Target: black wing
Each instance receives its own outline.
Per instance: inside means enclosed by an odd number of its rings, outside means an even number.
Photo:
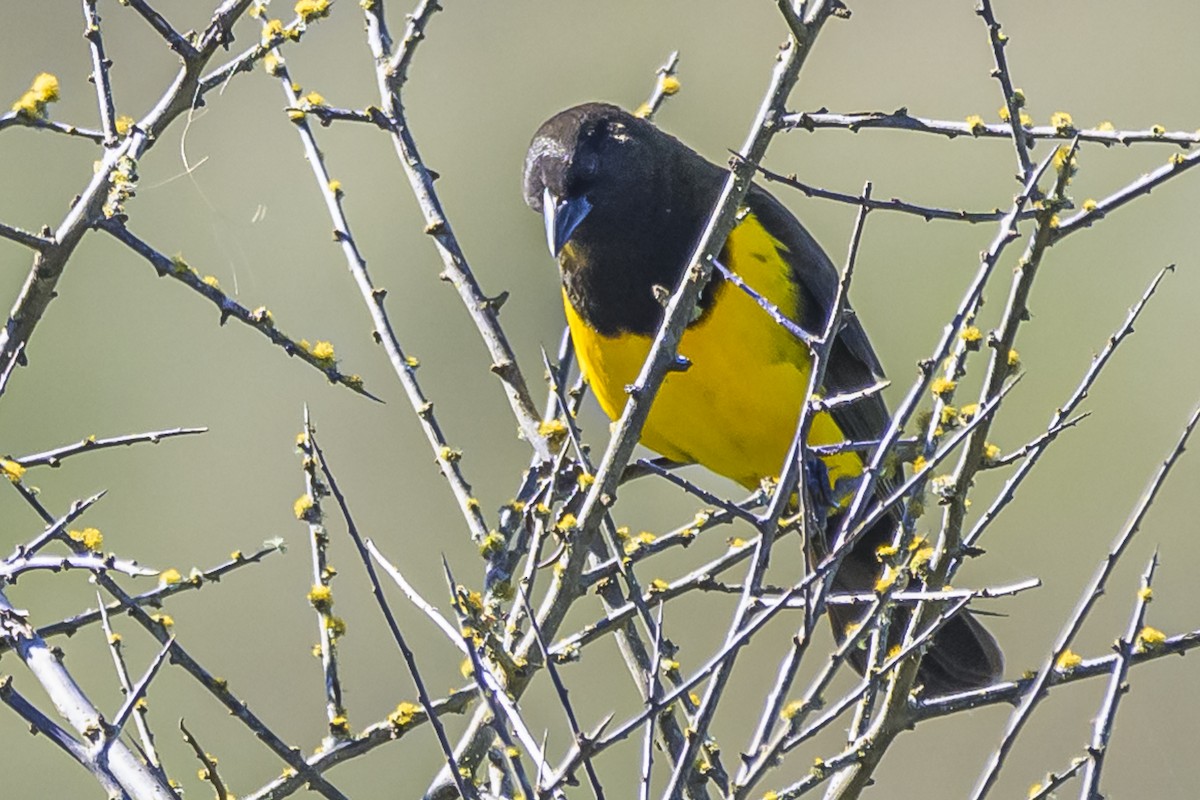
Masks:
[[[747,196],[746,205],[768,232],[788,249],[783,255],[791,266],[801,291],[800,325],[805,330],[819,336],[827,324],[829,310],[836,297],[839,273],[823,250],[790,211],[764,189],[755,184]],[[857,316],[853,316],[842,329],[833,346],[826,370],[824,389],[828,395],[865,389],[884,377],[884,371]],[[844,435],[853,440],[879,439],[891,420],[882,397],[877,394],[850,405],[836,409],[831,413]]]

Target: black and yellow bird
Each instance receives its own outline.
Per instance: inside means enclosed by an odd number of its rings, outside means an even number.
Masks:
[[[662,295],[676,287],[728,173],[656,126],[613,105],[590,103],[567,109],[543,123],[533,138],[524,164],[524,192],[527,205],[544,215],[547,242],[560,267],[566,315],[580,366],[602,409],[615,420],[621,413],[664,314]],[[674,461],[700,464],[749,488],[780,473],[805,401],[812,353],[799,337],[772,318],[755,298],[714,273],[678,346],[689,367],[664,378],[641,435],[641,443]],[[755,184],[746,197],[742,216],[720,251],[718,261],[805,331],[820,335],[835,297],[839,274],[812,236],[773,195]],[[1002,655],[992,636],[968,613],[959,613],[937,635],[922,664],[920,679],[929,695],[968,689],[994,682],[1002,669]],[[858,319],[851,316],[832,346],[823,388],[828,395],[865,388],[882,376],[882,368]],[[879,394],[814,417],[809,441],[814,445],[880,438],[890,418]],[[839,591],[870,589],[879,575],[878,546],[889,541],[896,521],[885,518],[848,555],[834,582]],[[844,492],[863,471],[862,455],[845,452],[823,458],[832,492]],[[834,618],[836,633],[858,614],[841,610]]]

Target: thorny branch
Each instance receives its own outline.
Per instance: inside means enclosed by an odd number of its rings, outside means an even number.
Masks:
[[[640,797],[650,797],[655,722],[671,765],[664,798],[748,797],[784,757],[857,706],[849,746],[773,796],[795,797],[829,783],[828,797],[857,797],[896,735],[925,720],[1002,701],[1018,706],[973,795],[986,796],[1025,722],[1050,687],[1103,673],[1109,682],[1086,755],[1036,790],[1042,798],[1082,773],[1082,798],[1095,798],[1117,711],[1132,666],[1200,646],[1200,631],[1169,637],[1144,626],[1156,557],[1148,566],[1129,624],[1113,655],[1085,661],[1068,649],[1200,419],[1195,411],[1035,676],[949,697],[922,698],[911,693],[921,653],[936,631],[971,601],[1032,588],[1036,579],[993,589],[950,589],[947,583],[1050,445],[1088,413],[1075,412],[1171,267],[1158,274],[1043,433],[1009,455],[986,455],[987,435],[1015,373],[1014,346],[1039,264],[1053,246],[1200,163],[1200,152],[1177,153],[1163,166],[1077,209],[1066,193],[1081,143],[1200,145],[1200,133],[1079,128],[1061,112],[1048,127],[1031,125],[1008,67],[1005,35],[988,0],[979,4],[1007,117],[1005,124],[920,118],[907,113],[785,113],[784,103],[826,18],[848,13],[837,1],[776,2],[789,32],[766,94],[687,266],[597,469],[575,418],[584,386],[569,389],[570,347],[565,337],[556,363],[545,362],[551,392],[540,414],[498,316],[506,295],[487,297],[468,263],[409,126],[401,94],[438,1],[420,0],[394,43],[380,2],[363,2],[381,106],[346,110],[301,95],[281,54],[331,10],[326,0],[300,0],[291,23],[263,19],[255,43],[214,67],[216,51],[230,48],[239,18],[265,9],[250,0],[224,0],[204,30],[181,32],[147,0],[125,1],[179,58],[179,72],[150,112],[131,124],[119,123],[97,0],[81,0],[100,130],[49,120],[44,108],[0,114],[0,128],[31,127],[103,145],[96,171],[57,228],[34,233],[0,222],[0,237],[33,250],[33,264],[0,337],[0,396],[19,363],[80,240],[99,228],[216,305],[222,313],[254,328],[331,379],[365,395],[360,378],[339,372],[331,351],[279,334],[266,308],[248,309],[185,264],[152,248],[125,227],[140,160],[176,119],[261,62],[279,80],[348,267],[472,536],[489,560],[486,596],[450,579],[456,620],[447,620],[360,534],[306,420],[303,442],[307,505],[313,557],[312,604],[319,619],[328,734],[321,750],[306,757],[291,747],[186,651],[163,618],[145,610],[277,551],[277,544],[132,596],[109,573],[155,574],[129,559],[95,553],[66,534],[66,526],[100,497],[95,495],[54,520],[22,479],[23,470],[94,450],[202,432],[188,427],[79,443],[0,461],[0,469],[48,527],[0,562],[0,589],[32,570],[84,569],[116,600],[37,629],[0,594],[0,650],[16,650],[76,734],[49,718],[3,678],[0,700],[91,773],[110,796],[172,797],[140,706],[158,669],[169,660],[191,675],[288,765],[290,771],[247,796],[278,800],[306,788],[340,799],[324,772],[429,723],[448,766],[427,795],[566,797],[580,767],[595,798],[604,798],[600,753],[647,732],[641,747]],[[741,278],[715,261],[755,174],[815,197],[859,207],[846,269],[822,336],[801,329],[746,284],[740,287],[812,351],[811,393],[819,395],[868,209],[889,210],[930,219],[997,223],[997,231],[956,311],[883,435],[873,441],[809,448],[806,425],[813,414],[852,404],[885,385],[805,403],[780,481],[737,504],[651,460],[630,464],[640,431],[700,293],[715,269],[736,286]],[[518,493],[491,524],[479,506],[384,311],[385,292],[372,282],[311,126],[311,119],[368,123],[389,136],[449,280],[478,331],[532,458]],[[963,211],[919,204],[830,191],[758,166],[775,132],[878,128],[954,137],[1011,140],[1023,189],[1007,210]],[[342,696],[322,496],[335,498],[419,698],[356,734],[348,726]],[[896,542],[907,543],[933,469],[956,454],[959,463],[938,489],[944,510],[924,590],[897,584],[851,595],[831,593],[832,573],[866,530],[894,508],[905,509]],[[791,609],[800,619],[736,775],[726,770],[709,730],[730,687],[737,653],[776,616]],[[791,585],[766,582],[772,546],[791,533],[812,534],[805,475],[811,456],[852,450],[865,454],[866,470],[849,498],[827,555]],[[590,729],[569,697],[569,661],[612,632],[643,700],[640,709],[613,728],[611,714]],[[431,694],[384,595],[375,567],[382,569],[470,663],[473,683],[438,699]],[[657,538],[625,535],[609,515],[623,481],[636,474],[654,474],[709,506],[673,532]],[[125,699],[110,723],[92,706],[44,640],[98,621],[104,625]],[[689,671],[661,627],[666,605],[702,590],[739,595],[723,643]],[[985,383],[970,414],[951,415],[954,384],[973,363],[972,329],[988,283],[1025,223],[1032,223],[1001,320],[989,337]],[[638,582],[634,567],[731,523],[749,524],[757,534],[671,581]],[[831,605],[862,606],[861,624],[832,651],[798,701],[787,701],[816,623]],[[544,667],[567,722],[571,739],[557,763],[518,700]],[[129,614],[160,644],[158,656],[136,684],[128,673],[109,615]],[[968,494],[978,471],[1015,465],[1013,475],[970,529],[965,525]],[[865,642],[873,642],[870,673],[848,693],[826,705],[832,678]],[[678,88],[678,53],[670,54],[640,115],[650,118]],[[603,617],[564,635],[566,616],[592,586],[602,596]],[[913,609],[898,652],[881,647],[897,606]],[[475,714],[456,748],[440,718],[475,703]],[[218,796],[229,792],[210,755],[184,730]],[[880,487],[885,464],[914,460],[912,474],[897,487]],[[559,538],[549,585],[537,592],[541,550]],[[913,420],[934,385],[933,417],[945,424],[914,432]],[[1035,165],[1029,151],[1042,139],[1070,142]],[[130,716],[139,727],[140,748],[120,738]],[[485,757],[491,759],[492,787],[474,776]],[[1038,185],[1051,163],[1058,174],[1048,194]],[[719,576],[748,561],[740,583]],[[67,556],[40,552],[56,542],[68,545]]]

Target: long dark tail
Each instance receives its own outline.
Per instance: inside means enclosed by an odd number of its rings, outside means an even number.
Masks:
[[[922,694],[928,696],[957,693],[987,686],[1000,679],[1003,669],[1003,656],[997,641],[972,614],[965,610],[953,616],[934,636],[932,643],[923,658],[917,680],[924,688]],[[890,541],[896,522],[889,516],[877,523],[843,562],[833,582],[834,590],[840,592],[872,591],[882,568],[876,556],[877,545]],[[841,641],[847,628],[856,623],[865,614],[866,608],[841,605],[828,608],[836,639]],[[891,645],[898,644],[910,616],[905,609],[898,609],[893,617]],[[867,654],[861,650],[851,655],[851,662],[861,674],[865,669]],[[840,519],[832,516],[828,528],[835,531]]]

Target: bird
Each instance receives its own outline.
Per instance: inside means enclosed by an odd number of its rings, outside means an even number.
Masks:
[[[651,122],[610,103],[590,102],[562,110],[543,123],[533,136],[524,161],[524,198],[529,208],[543,215],[547,245],[559,268],[565,313],[578,364],[602,410],[615,421],[621,414],[664,315],[664,300],[679,282],[729,173]],[[752,490],[780,474],[805,403],[812,363],[810,344],[766,312],[770,305],[812,338],[822,335],[837,293],[840,274],[814,238],[780,201],[753,182],[716,260],[725,270],[712,273],[677,348],[685,368],[668,372],[655,396],[639,442],[673,462],[701,465]],[[927,696],[971,690],[994,683],[1004,670],[998,642],[968,611],[960,611],[935,635],[917,676]],[[883,369],[858,317],[850,313],[832,344],[821,389],[827,396],[864,389],[883,378]],[[885,402],[877,391],[854,403],[814,415],[808,443],[813,446],[880,439],[890,420]],[[832,582],[836,592],[869,592],[880,578],[879,546],[890,544],[897,518],[890,514],[873,526],[847,555]],[[825,533],[838,529],[839,497],[848,498],[864,469],[863,454],[849,450],[824,456],[816,463],[827,476],[831,507]],[[864,612],[853,606],[830,606],[830,616],[839,640]],[[891,466],[883,481],[895,483],[900,467]],[[861,672],[866,658],[860,651],[851,660]],[[739,276],[753,295],[723,275]],[[818,554],[827,541],[805,545]]]

